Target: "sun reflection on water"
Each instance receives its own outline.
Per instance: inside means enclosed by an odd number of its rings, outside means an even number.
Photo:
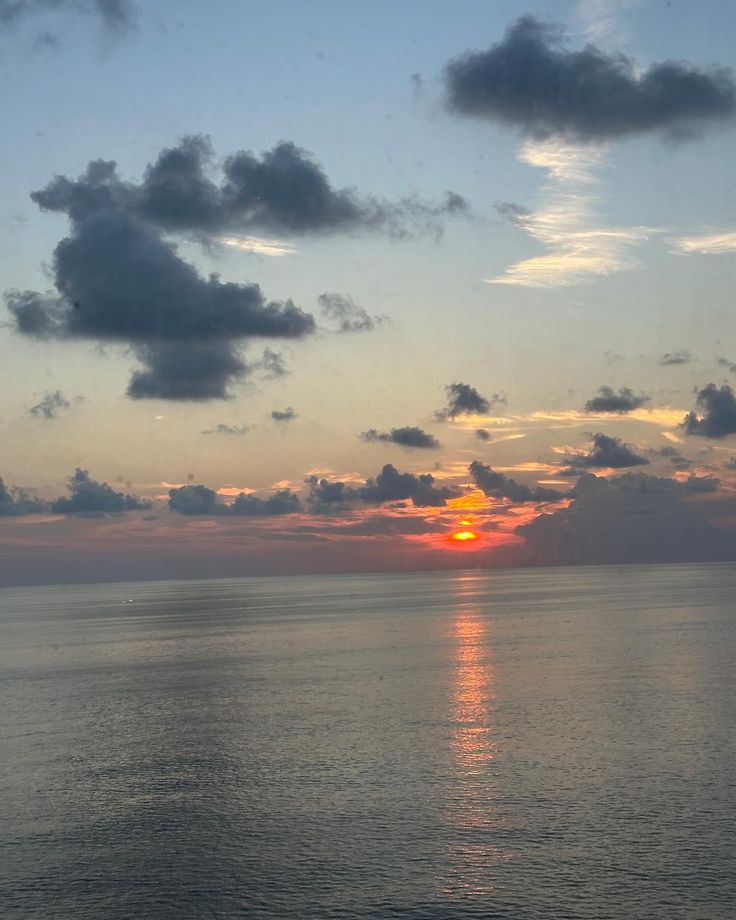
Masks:
[[[493,837],[498,826],[494,774],[498,751],[494,732],[495,676],[492,658],[492,639],[493,621],[479,607],[473,584],[474,576],[460,576],[457,595],[458,601],[452,625],[455,642],[454,672],[450,705],[451,730],[450,743],[453,763],[445,813],[450,827],[445,894],[455,899],[466,899],[491,894],[496,890],[495,879],[498,862],[510,858]]]

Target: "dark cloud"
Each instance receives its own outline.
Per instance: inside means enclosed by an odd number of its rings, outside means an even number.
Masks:
[[[217,493],[203,485],[187,485],[170,489],[168,503],[170,510],[177,513],[190,516],[255,516],[264,517],[295,513],[301,510],[299,500],[296,494],[287,489],[279,490],[264,499],[254,495],[239,493],[231,504],[225,504],[219,501]]]
[[[664,353],[659,359],[658,363],[662,366],[674,366],[686,364],[692,362],[692,355],[690,351],[686,349],[677,351]]]
[[[292,407],[287,407],[283,410],[273,410],[271,413],[271,417],[274,421],[286,423],[297,417],[297,414]]]
[[[447,404],[445,408],[436,412],[435,415],[438,420],[453,419],[460,415],[487,414],[493,407],[506,405],[507,399],[503,394],[494,394],[489,399],[481,395],[478,390],[468,384],[455,382],[445,387],[447,398]]]
[[[58,417],[59,411],[71,408],[71,402],[65,398],[59,389],[53,392],[46,392],[40,401],[29,409],[29,413],[31,416],[49,419],[54,419]]]
[[[629,387],[622,387],[617,394],[611,387],[603,386],[599,388],[597,396],[590,399],[584,404],[584,411],[592,413],[608,413],[625,414],[639,408],[649,401],[650,397],[643,394],[636,395]]]
[[[488,442],[492,441],[492,437],[490,432],[486,429],[482,428],[475,429],[475,435],[476,439],[484,442]]]
[[[714,561],[736,558],[736,544],[731,536],[711,524],[705,515],[710,505],[697,501],[698,493],[716,488],[718,482],[707,477],[693,477],[684,482],[637,473],[625,474],[608,480],[587,473],[581,476],[573,492],[574,499],[568,508],[540,516],[530,523],[518,527],[516,532],[526,540],[525,554],[528,562],[559,565]]]
[[[41,513],[48,510],[48,503],[35,498],[24,490],[15,488],[8,488],[0,476],[0,517],[13,517]]]
[[[652,451],[653,455],[666,459],[678,470],[682,470],[687,469],[692,466],[692,462],[680,454],[678,450],[670,445],[667,445]]]
[[[635,453],[633,449],[618,438],[609,436],[599,432],[592,435],[592,448],[586,453],[580,452],[565,454],[564,461],[574,470],[593,468],[624,468],[649,464],[648,460],[644,457]]]
[[[448,499],[456,497],[463,493],[455,487],[436,486],[434,477],[430,474],[422,474],[418,476],[408,473],[401,473],[391,464],[386,464],[377,476],[369,478],[363,486],[353,487],[339,481],[332,482],[322,478],[310,477],[306,480],[311,490],[307,501],[312,510],[327,510],[332,507],[356,501],[372,504],[379,504],[389,502],[400,502],[410,500],[416,506],[430,506],[437,507],[445,505]]]
[[[120,32],[130,29],[134,24],[138,7],[130,0],[0,0],[0,27],[19,22],[38,13],[55,11],[68,12],[79,12],[98,16],[105,29],[112,33]]]
[[[263,352],[262,357],[257,361],[250,365],[251,370],[258,370],[264,379],[276,379],[287,375],[290,373],[286,365],[283,355],[267,347]]]
[[[561,28],[543,23],[530,16],[523,16],[511,25],[502,40],[484,52],[468,53],[449,62],[445,72],[448,108],[460,114],[488,119],[515,126],[537,137],[557,134],[592,141],[656,131],[679,137],[687,136],[707,123],[729,119],[736,110],[736,88],[731,72],[724,68],[703,71],[683,62],[665,61],[638,72],[634,62],[622,54],[609,55],[590,44],[581,51],[568,51]]]
[[[326,318],[337,325],[337,331],[341,333],[353,333],[373,331],[377,325],[387,322],[387,317],[375,315],[371,316],[363,307],[356,305],[350,296],[333,293],[322,293],[318,298],[322,311]]]
[[[422,474],[418,476],[408,473],[400,473],[392,464],[386,464],[377,476],[367,480],[366,485],[355,490],[355,495],[362,501],[370,503],[410,500],[417,506],[443,506],[449,498],[456,497],[461,494],[457,488],[442,486],[438,487],[434,485],[434,477],[430,474]]]
[[[512,224],[523,224],[525,218],[528,218],[532,213],[531,209],[513,202],[505,201],[496,201],[494,206],[496,211],[501,215],[509,220]]]
[[[250,426],[246,424],[238,426],[233,426],[222,423],[218,423],[214,428],[203,430],[201,433],[205,435],[218,435],[243,436],[250,430]]]
[[[380,432],[375,429],[371,429],[361,434],[362,441],[370,442],[377,442],[390,443],[409,448],[435,449],[440,447],[439,441],[433,436],[416,426],[408,426],[393,429],[389,432]]]
[[[477,487],[483,491],[486,496],[497,498],[505,498],[513,502],[539,502],[559,500],[563,496],[557,491],[536,486],[530,487],[517,482],[501,473],[497,472],[490,467],[476,460],[471,463],[468,468],[471,476]]]
[[[91,478],[87,470],[77,468],[68,481],[69,497],[60,497],[51,503],[50,508],[52,512],[64,514],[93,513],[116,513],[151,508],[150,501],[116,491],[105,482],[99,482]]]
[[[718,388],[713,382],[697,392],[696,408],[686,415],[681,425],[688,434],[697,435],[717,439],[736,433],[736,398],[732,389],[729,385],[725,384]]]
[[[736,373],[736,362],[733,362],[723,357],[718,357],[717,362],[719,366],[727,367],[731,373]]]
[[[258,285],[223,282],[215,275],[204,278],[178,255],[174,245],[160,236],[160,231],[133,214],[129,205],[130,193],[115,177],[114,164],[96,161],[77,183],[58,176],[44,189],[31,196],[42,209],[68,214],[72,233],[58,244],[54,253],[55,295],[13,291],[5,297],[19,332],[37,338],[91,338],[96,340],[130,342],[144,369],[133,374],[127,393],[133,398],[159,398],[180,400],[226,398],[229,385],[243,378],[248,369],[239,351],[244,338],[300,338],[316,330],[313,317],[298,309],[291,301],[267,303]]]

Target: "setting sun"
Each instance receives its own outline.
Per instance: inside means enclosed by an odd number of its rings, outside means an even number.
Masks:
[[[464,542],[469,541],[474,541],[479,539],[479,534],[473,531],[466,530],[457,532],[450,535],[452,540]]]

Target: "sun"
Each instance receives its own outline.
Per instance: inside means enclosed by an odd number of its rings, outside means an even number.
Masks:
[[[455,541],[464,542],[474,541],[479,539],[480,535],[476,532],[468,530],[463,530],[450,534],[450,538]]]

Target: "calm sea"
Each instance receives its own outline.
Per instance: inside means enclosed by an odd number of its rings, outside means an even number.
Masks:
[[[81,920],[172,918],[417,918],[716,920],[736,917],[736,567],[710,565],[234,580],[0,590],[0,917]]]

